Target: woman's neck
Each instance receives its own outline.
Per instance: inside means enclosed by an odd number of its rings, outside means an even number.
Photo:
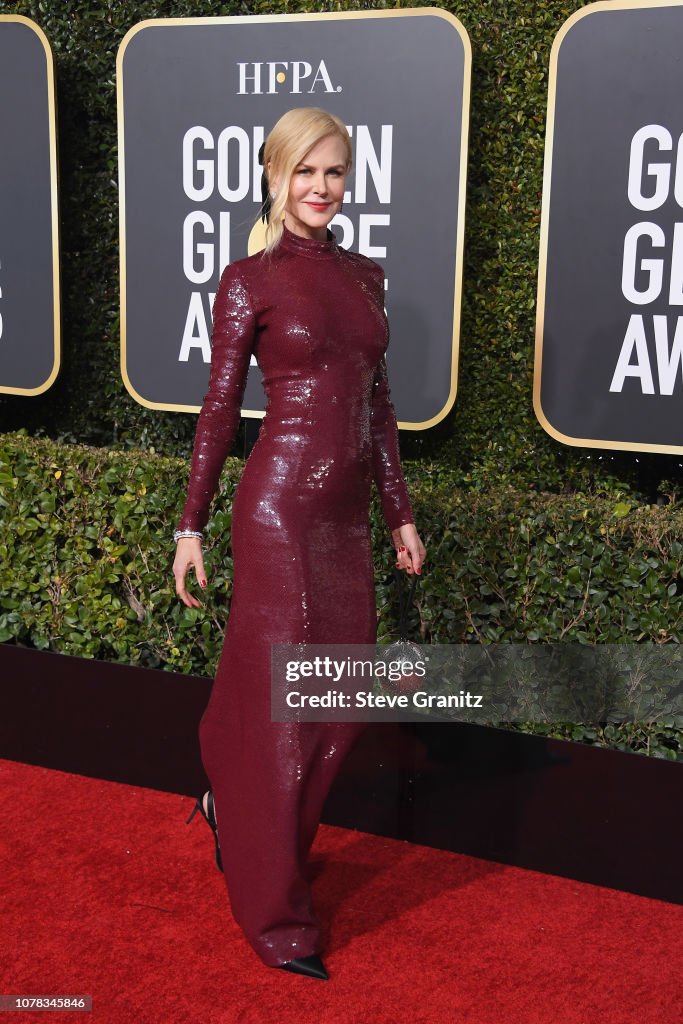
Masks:
[[[290,232],[304,238],[314,239],[320,241],[325,241],[328,237],[328,226],[326,225],[318,228],[307,225],[292,216],[287,212],[283,222]]]

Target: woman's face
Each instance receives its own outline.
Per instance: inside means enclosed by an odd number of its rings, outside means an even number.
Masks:
[[[342,139],[335,134],[322,139],[311,148],[294,170],[291,177],[284,222],[289,230],[305,237],[325,239],[328,224],[339,211],[344,196],[346,177],[346,152]]]

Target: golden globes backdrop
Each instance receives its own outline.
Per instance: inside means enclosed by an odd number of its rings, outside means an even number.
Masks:
[[[534,403],[539,421],[552,436],[572,445],[683,453],[683,59],[683,3],[618,2],[592,4],[571,16],[556,36],[551,54],[538,293]]]
[[[397,11],[156,20],[135,25],[122,41],[117,60],[120,180],[121,273],[121,369],[126,386],[139,403],[154,408],[199,412],[208,381],[212,303],[223,266],[264,247],[263,226],[254,227],[262,200],[258,150],[278,117],[295,106],[321,106],[343,119],[352,137],[354,162],[341,212],[330,225],[342,246],[364,253],[385,268],[386,307],[391,328],[388,364],[399,424],[419,430],[442,420],[453,404],[456,390],[471,54],[468,37],[457,18],[435,7]],[[243,408],[245,415],[263,416],[264,402],[260,372],[252,356]]]
[[[54,84],[53,61],[49,44],[41,28],[25,17],[0,15],[0,138],[2,145],[0,160],[0,392],[32,395],[47,391],[58,374],[60,355],[59,259]]]

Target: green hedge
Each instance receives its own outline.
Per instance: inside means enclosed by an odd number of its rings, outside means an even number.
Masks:
[[[182,506],[188,467],[184,460],[138,452],[121,452],[8,434],[0,436],[0,641],[46,650],[196,674],[214,675],[229,609],[232,566],[229,540],[232,496],[242,468],[242,461],[228,458],[207,530],[205,561],[210,584],[201,609],[187,609],[177,597],[171,568],[175,549],[171,535]],[[453,489],[452,473],[435,464],[406,462],[406,473],[428,555],[412,615],[412,636],[427,643],[495,642],[680,643],[683,636],[683,509],[680,505],[634,506],[612,495],[534,495],[506,488],[484,493]],[[683,730],[654,723],[591,728],[576,724],[512,727],[674,758],[683,758]],[[374,495],[372,519],[380,643],[396,638],[392,545]]]
[[[433,430],[403,434],[403,454],[414,459],[436,459],[450,466],[459,487],[485,489],[503,483],[546,490],[583,489],[612,478],[632,490],[637,500],[651,500],[674,485],[662,481],[680,479],[680,458],[662,455],[580,451],[550,439],[537,423],[531,406],[536,284],[549,56],[553,39],[563,22],[582,4],[577,0],[467,0],[445,3],[434,3],[460,18],[472,41],[473,61],[459,389],[454,411]],[[147,409],[137,405],[122,386],[119,369],[118,208],[115,59],[119,44],[131,25],[149,18],[307,12],[421,6],[411,3],[322,2],[217,3],[212,0],[146,0],[133,4],[120,0],[0,0],[0,12],[30,16],[44,29],[54,50],[57,79],[64,328],[63,373],[45,395],[28,398],[0,395],[0,432],[26,427],[31,434],[104,446],[148,448],[171,455],[189,455],[196,417]],[[435,125],[434,150],[425,160],[438,159],[439,139]]]

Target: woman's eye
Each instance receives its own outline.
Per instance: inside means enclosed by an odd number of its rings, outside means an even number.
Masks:
[[[341,175],[341,171],[334,169],[326,173],[339,177]],[[302,174],[306,174],[310,172],[310,168],[303,168],[299,169],[297,173]]]

